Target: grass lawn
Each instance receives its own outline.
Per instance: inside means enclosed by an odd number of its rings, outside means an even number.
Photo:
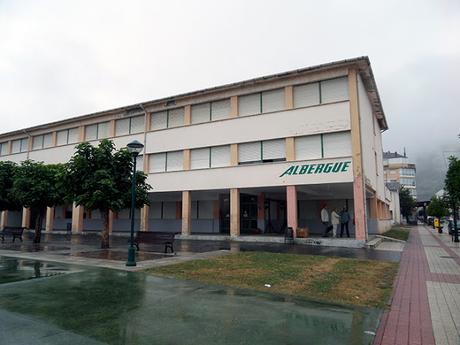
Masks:
[[[382,234],[384,236],[393,238],[405,241],[407,241],[409,236],[410,228],[395,227]]]
[[[153,268],[146,271],[150,274],[168,276],[183,279],[194,280],[210,284],[232,286],[289,295],[306,297],[310,299],[319,300],[335,303],[371,307],[385,307],[391,292],[394,279],[399,264],[390,262],[361,260],[309,255],[284,254],[261,252],[245,252],[204,260],[196,260],[168,266]],[[272,288],[266,288],[264,284],[270,284]]]

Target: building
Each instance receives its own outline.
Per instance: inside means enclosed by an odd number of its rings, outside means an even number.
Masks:
[[[119,148],[135,138],[145,144],[143,155],[139,157],[138,164],[148,175],[148,183],[152,185],[151,205],[144,207],[136,218],[137,225],[144,231],[178,231],[184,236],[202,234],[225,234],[237,239],[244,235],[259,234],[283,234],[286,227],[308,227],[312,234],[322,234],[324,227],[320,221],[320,210],[325,204],[328,210],[348,208],[352,217],[351,231],[356,240],[364,242],[370,234],[384,231],[391,223],[388,201],[385,197],[383,172],[381,132],[388,128],[369,60],[365,56],[263,77],[59,121],[0,135],[0,159],[18,162],[29,159],[50,163],[65,162],[71,157],[78,142],[87,141],[96,144],[101,138],[111,138]],[[98,211],[87,211],[76,205],[63,205],[47,209],[46,231],[63,229],[71,222],[73,232],[96,231],[103,227]],[[127,231],[129,222],[127,210],[110,216],[110,225],[112,233]],[[25,208],[21,213],[5,212],[3,221],[30,226],[30,212]]]
[[[400,205],[399,192],[401,187],[399,183],[397,182],[388,182],[387,181],[386,186],[389,192],[390,206],[390,212],[393,222],[393,224],[400,224],[401,222],[401,214]]]
[[[392,152],[388,151],[383,153],[383,159],[385,179],[386,182],[397,182],[404,188],[408,189],[413,197],[417,200],[416,181],[416,165],[410,162],[406,155],[405,150],[403,155],[396,152]]]

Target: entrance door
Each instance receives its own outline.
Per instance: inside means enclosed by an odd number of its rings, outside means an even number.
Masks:
[[[219,230],[220,228],[220,233],[227,234],[231,233],[230,232],[230,195],[228,194],[220,194],[219,197],[220,208],[219,213],[220,225]]]
[[[250,234],[257,233],[257,211],[258,207],[257,202],[257,196],[250,195],[246,194],[240,194],[240,219],[241,233]]]
[[[281,200],[267,199],[265,206],[265,233],[280,234],[284,234],[287,225],[286,208],[286,201]]]

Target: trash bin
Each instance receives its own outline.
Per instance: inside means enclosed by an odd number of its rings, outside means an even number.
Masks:
[[[294,244],[294,231],[292,227],[288,227],[286,230],[285,235],[285,243]]]

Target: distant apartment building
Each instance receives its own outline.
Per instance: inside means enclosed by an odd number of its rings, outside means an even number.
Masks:
[[[397,182],[404,188],[408,189],[413,197],[417,200],[416,181],[416,165],[409,160],[405,152],[402,155],[397,152],[392,152],[388,151],[383,153],[384,175],[385,182]]]

